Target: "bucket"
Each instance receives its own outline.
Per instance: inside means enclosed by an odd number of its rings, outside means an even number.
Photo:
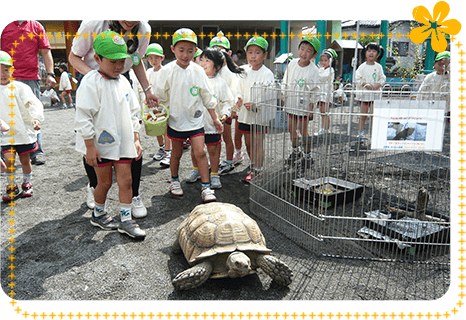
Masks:
[[[142,111],[142,119],[144,123],[146,134],[150,136],[159,136],[164,135],[166,131],[167,123],[169,116],[169,112],[168,108],[161,104],[160,105],[165,109],[166,113],[166,116],[164,120],[160,121],[149,121],[145,118],[148,116],[144,114],[144,110],[148,107],[146,106],[144,107]]]

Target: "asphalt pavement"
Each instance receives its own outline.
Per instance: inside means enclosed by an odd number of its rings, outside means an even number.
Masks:
[[[192,167],[189,148],[182,156],[180,174],[185,195],[176,198],[169,193],[170,171],[151,158],[158,148],[156,138],[142,134],[141,139],[144,150],[140,192],[149,215],[137,221],[147,234],[145,241],[136,241],[116,231],[104,231],[90,224],[91,213],[85,202],[87,180],[80,155],[74,150],[75,134],[73,129],[74,109],[46,108],[42,131],[46,165],[33,166],[34,197],[16,199],[13,216],[9,205],[1,204],[1,286],[6,295],[14,290],[16,300],[350,300],[383,299],[431,299],[429,292],[416,290],[417,286],[432,283],[430,278],[421,278],[415,283],[407,282],[400,275],[407,271],[387,262],[381,266],[375,262],[346,259],[333,259],[315,255],[273,229],[249,208],[249,186],[241,181],[247,174],[247,161],[242,162],[232,173],[222,177],[223,188],[216,192],[218,201],[235,204],[257,221],[274,256],[287,263],[293,271],[293,280],[289,287],[280,287],[261,270],[256,274],[237,279],[210,279],[199,288],[180,292],[174,289],[170,280],[189,266],[184,257],[171,252],[177,227],[195,206],[201,203],[201,183],[188,184],[184,182]],[[116,180],[108,195],[107,209],[114,216],[118,216],[118,197]],[[9,269],[14,256],[14,270]],[[7,179],[2,175],[2,185]]]

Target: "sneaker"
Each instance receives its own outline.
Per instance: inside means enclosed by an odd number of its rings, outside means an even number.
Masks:
[[[215,193],[213,189],[206,187],[208,188],[204,188],[201,193],[202,201],[205,202],[211,202],[216,201]]]
[[[107,212],[103,215],[98,217],[95,217],[93,213],[90,222],[93,225],[99,227],[104,230],[116,230],[120,224],[112,218]]]
[[[219,174],[225,174],[230,172],[234,170],[235,168],[235,167],[233,163],[234,162],[228,163],[225,160],[219,167]]]
[[[329,133],[329,130],[325,129],[322,128],[319,132],[314,135],[319,136],[323,136],[325,134]]]
[[[249,183],[253,180],[258,179],[262,177],[263,169],[252,169],[244,179],[244,182]]]
[[[153,156],[153,160],[158,161],[162,160],[166,154],[165,150],[162,148],[160,148],[157,153]]]
[[[4,202],[9,202],[15,199],[15,197],[19,195],[19,189],[17,185],[15,185],[13,189],[9,186],[7,186],[6,192],[7,193],[3,194],[2,199]]]
[[[197,180],[201,178],[199,171],[200,170],[197,170],[193,169],[186,179],[184,180],[189,183],[193,183],[197,181]]]
[[[86,188],[86,203],[89,209],[93,209],[95,208],[94,193],[94,188],[89,185],[91,184],[88,184]]]
[[[170,165],[171,152],[166,152],[166,153],[163,158],[164,159],[160,160],[160,165],[166,166],[169,167]]]
[[[213,189],[218,189],[222,188],[222,186],[219,175],[210,175],[211,187]]]
[[[233,159],[233,165],[237,165],[243,161],[244,157],[242,152],[237,153],[235,152]]]
[[[363,140],[365,139],[364,131],[360,131],[357,136],[358,140],[362,141]]]
[[[147,210],[142,201],[141,196],[142,195],[138,195],[138,196],[132,198],[132,216],[135,218],[142,218],[146,216],[147,216]]]
[[[303,157],[303,155],[302,151],[298,151],[298,152],[293,151],[288,158],[287,157],[286,163],[290,165],[295,162],[299,160]]]
[[[46,161],[45,160],[42,155],[36,155],[36,157],[32,159],[31,160],[31,164],[36,165],[41,165],[45,164]]]
[[[183,191],[181,187],[181,185],[179,181],[171,181],[170,186],[170,191],[172,195],[179,196],[183,196]]]
[[[254,172],[252,171],[251,170],[245,178],[244,177],[244,182],[248,183],[252,182],[251,181],[254,177]]]
[[[140,229],[139,225],[133,220],[126,220],[128,221],[120,222],[120,223],[118,227],[118,232],[127,234],[129,236],[137,240],[144,240],[146,235],[144,231]]]
[[[25,197],[29,197],[33,196],[33,187],[31,183],[22,183],[22,196]]]

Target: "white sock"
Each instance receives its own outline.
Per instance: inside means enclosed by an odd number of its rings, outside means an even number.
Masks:
[[[7,181],[7,185],[16,185],[15,176],[15,172],[11,172],[13,173],[6,173]]]
[[[93,213],[95,217],[99,217],[104,215],[105,213],[105,204],[106,203],[102,204],[95,202],[95,204],[94,213]]]
[[[131,220],[132,219],[131,210],[131,204],[126,204],[120,203],[120,219],[122,222]]]
[[[27,174],[23,173],[23,183],[31,183],[32,179],[32,172],[29,174]]]

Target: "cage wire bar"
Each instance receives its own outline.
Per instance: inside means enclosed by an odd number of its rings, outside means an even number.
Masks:
[[[255,84],[251,90],[256,123],[268,124],[266,133],[262,133],[264,126],[254,126],[251,141],[253,147],[263,143],[263,161],[254,159],[250,167],[256,174],[250,185],[250,207],[253,214],[313,254],[320,261],[331,260],[328,272],[335,271],[328,283],[348,286],[348,294],[337,295],[329,288],[318,294],[317,298],[356,299],[364,298],[389,299],[437,299],[448,290],[450,275],[450,135],[449,115],[445,109],[449,104],[449,87],[446,83],[439,92],[421,91],[411,84],[391,83],[374,96],[374,115],[366,120],[364,139],[358,137],[358,122],[362,114],[355,97],[359,92],[349,84],[344,87],[345,102],[329,95],[325,97],[328,106],[323,110],[314,102],[323,99],[319,90],[324,84],[302,84],[290,86],[276,83]],[[290,129],[294,129],[289,113],[294,113],[310,105],[306,112],[308,134],[296,138],[299,154],[293,156]],[[336,263],[350,259],[365,262],[357,268],[344,268]],[[330,119],[329,132],[321,133],[323,115]],[[367,277],[377,277],[376,281],[371,282],[374,288],[363,283]],[[436,147],[425,148],[432,141],[436,141]],[[388,115],[380,114],[378,110],[388,110]],[[377,147],[381,136],[385,145]]]

